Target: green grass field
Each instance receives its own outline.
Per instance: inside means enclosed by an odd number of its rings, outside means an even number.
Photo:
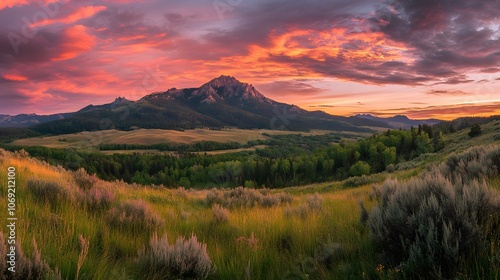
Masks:
[[[134,264],[139,251],[147,245],[155,232],[161,236],[166,233],[171,243],[179,236],[189,237],[194,233],[202,243],[207,244],[207,252],[218,269],[213,279],[398,279],[380,266],[375,246],[371,243],[369,231],[360,224],[360,200],[370,209],[374,203],[371,199],[372,183],[380,183],[387,178],[398,178],[403,181],[417,175],[429,165],[441,161],[451,152],[475,145],[476,139],[469,139],[463,130],[447,137],[447,148],[440,153],[420,158],[408,163],[410,168],[392,173],[371,174],[369,184],[345,189],[343,182],[331,182],[277,190],[272,193],[284,192],[292,196],[291,203],[272,206],[240,207],[229,208],[228,220],[223,223],[215,223],[211,207],[206,202],[208,190],[180,190],[96,181],[94,187],[108,190],[116,197],[107,208],[93,209],[86,201],[88,193],[78,188],[73,173],[24,156],[0,150],[0,182],[7,182],[7,167],[16,167],[17,201],[17,240],[21,241],[26,255],[33,254],[33,239],[35,239],[42,256],[53,270],[57,267],[64,279],[141,279]],[[125,225],[112,226],[109,221],[109,210],[124,202],[140,200],[164,222],[156,227],[129,227]],[[54,182],[66,189],[65,194],[57,199],[44,199],[29,189],[28,181],[38,179]],[[149,131],[123,132],[107,131],[104,137],[107,141],[135,141],[142,144]],[[493,139],[500,129],[498,122],[483,126],[484,134],[477,139],[479,144],[500,144],[500,139]],[[260,132],[231,130],[220,132],[220,139],[225,139],[246,141],[245,137],[261,137]],[[52,145],[66,145],[89,140],[85,134],[77,134],[66,143],[59,143],[55,136],[36,140],[37,144]],[[337,250],[330,265],[325,265],[317,261],[324,244],[329,244]],[[189,136],[168,136],[179,141],[194,141],[207,133],[219,133],[215,131],[197,131]],[[79,235],[87,239],[90,245],[88,255],[80,261],[81,269],[77,269],[82,250],[79,244]],[[315,192],[319,198],[320,208],[307,207]],[[0,200],[3,206],[7,204],[7,191],[3,186],[0,190]],[[6,221],[7,212],[4,208],[0,213],[0,221]],[[21,140],[14,144],[28,144],[29,140]],[[478,279],[466,276],[457,279]],[[234,137],[241,134],[241,138]]]
[[[339,267],[333,270],[317,271],[318,275],[336,275],[340,277],[355,272],[373,274],[375,264],[371,261],[373,255],[361,254],[359,245],[364,250],[370,250],[368,234],[359,227],[359,199],[367,200],[371,188],[367,186],[346,190],[336,190],[341,184],[320,184],[305,188],[300,194],[292,188],[293,200],[290,206],[282,205],[271,207],[238,208],[230,209],[229,222],[215,225],[212,221],[212,209],[204,203],[207,191],[183,191],[134,186],[118,183],[98,182],[100,186],[111,190],[116,196],[117,201],[142,200],[165,221],[165,225],[155,230],[161,235],[167,233],[171,241],[181,235],[188,237],[193,233],[208,246],[208,252],[218,269],[216,279],[245,279],[248,270],[253,279],[279,279],[286,271],[291,270],[303,260],[314,255],[320,242],[336,242],[344,245],[352,261],[339,263]],[[70,188],[77,189],[71,173],[28,158],[22,158],[3,152],[0,158],[0,170],[6,170],[9,165],[17,168],[17,203],[19,227],[16,234],[28,256],[33,249],[31,240],[35,239],[44,257],[53,268],[58,267],[64,279],[74,279],[80,250],[77,236],[82,235],[90,240],[90,250],[80,272],[80,279],[114,279],[141,278],[130,270],[139,249],[148,244],[154,230],[147,230],[110,227],[106,220],[106,212],[91,210],[73,200],[43,201],[29,193],[26,182],[30,179],[39,178],[64,184],[69,182]],[[323,201],[321,212],[307,211],[306,216],[285,216],[286,208],[301,206],[312,192],[321,192],[320,196]],[[1,211],[0,220],[6,221],[8,211]],[[244,241],[254,234],[255,244]],[[5,172],[0,172],[0,181],[6,182]],[[7,198],[4,187],[0,196],[3,201]]]

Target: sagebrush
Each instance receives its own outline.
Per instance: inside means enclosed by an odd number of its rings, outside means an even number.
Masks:
[[[13,280],[44,279],[50,280],[57,279],[62,279],[58,269],[52,270],[46,261],[42,259],[41,255],[36,242],[33,238],[33,254],[31,257],[27,257],[24,252],[21,245],[20,240],[16,240],[15,249],[16,254],[15,259],[15,273],[7,269],[11,266],[7,262],[8,247],[3,232],[0,231],[0,256],[3,256],[0,260],[0,279],[5,280],[9,279]]]
[[[187,240],[182,236],[178,238],[174,244],[170,244],[166,233],[162,238],[158,238],[157,234],[154,234],[150,242],[149,248],[141,250],[136,261],[138,271],[141,278],[150,279],[205,279],[215,273],[216,269],[207,252],[206,248],[206,244],[199,242],[194,234]]]
[[[428,174],[422,178],[415,178],[406,183],[402,183],[396,180],[387,180],[377,193],[379,203],[371,211],[368,218],[368,223],[373,241],[381,248],[383,253],[380,263],[401,269],[411,278],[417,275],[421,277],[454,277],[460,269],[466,263],[486,250],[486,245],[492,240],[488,240],[489,232],[485,231],[489,218],[500,214],[500,202],[498,193],[487,188],[486,183],[475,180],[465,184],[455,176],[454,182],[440,174]]]
[[[111,226],[120,228],[121,227],[133,228],[138,229],[145,229],[150,230],[162,226],[164,223],[163,219],[156,213],[152,211],[148,205],[144,201],[140,200],[135,200],[129,201],[122,202],[118,205],[110,209],[107,216],[108,222]]]
[[[277,206],[283,203],[291,202],[294,198],[290,195],[283,192],[273,194],[269,189],[250,189],[241,187],[229,190],[225,190],[213,189],[208,192],[205,200],[208,205],[219,204],[225,207],[252,207],[259,206],[268,207]]]

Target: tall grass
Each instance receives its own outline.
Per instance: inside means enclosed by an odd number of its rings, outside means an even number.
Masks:
[[[36,237],[38,250],[53,272],[57,266],[63,279],[128,279],[147,278],[141,268],[139,259],[151,257],[152,248],[151,243],[155,231],[165,233],[171,242],[185,236],[196,235],[197,241],[206,246],[205,250],[216,270],[208,279],[278,279],[282,279],[285,275],[316,279],[390,279],[388,268],[379,269],[378,248],[371,240],[369,231],[360,225],[358,200],[362,200],[369,211],[374,203],[368,197],[372,187],[364,185],[350,189],[342,189],[342,182],[327,183],[279,191],[245,189],[229,190],[176,190],[138,186],[121,182],[107,183],[97,180],[90,188],[78,186],[73,173],[46,164],[22,155],[15,155],[0,150],[0,170],[5,170],[7,166],[16,166],[18,173],[17,189],[19,226],[18,231],[19,239],[30,240]],[[479,271],[493,267],[499,244],[485,242],[485,247],[489,248],[491,260],[477,257],[472,263],[477,268],[465,271],[470,278],[490,275]],[[56,183],[56,189],[62,193],[69,192],[70,196],[59,195],[59,199],[52,199],[48,193],[46,199],[42,186],[49,182]],[[221,212],[229,211],[230,218],[214,225],[214,204],[219,204]],[[296,215],[284,216],[287,207],[291,209],[304,207],[306,214],[304,219]],[[83,258],[79,235],[85,236],[89,248]],[[175,247],[178,242],[168,244],[158,237],[154,247]],[[497,228],[494,220],[484,222],[486,228]],[[35,247],[27,242],[25,250],[32,255]],[[6,202],[6,193],[0,190],[0,202]],[[6,212],[0,210],[0,220],[5,220]],[[6,181],[5,173],[0,171],[0,181]],[[399,177],[402,171],[396,171],[392,176]],[[183,245],[190,239],[183,239]],[[411,170],[403,174],[413,174]]]
[[[18,184],[19,220],[24,221],[18,230],[19,237],[29,239],[35,237],[50,267],[58,267],[63,279],[136,279],[141,274],[136,262],[138,249],[148,248],[152,232],[157,231],[166,232],[171,240],[194,234],[206,244],[206,251],[217,270],[210,278],[215,279],[246,279],[248,274],[254,279],[281,279],[285,273],[296,265],[296,261],[307,256],[314,258],[320,244],[329,240],[342,243],[348,252],[353,253],[359,244],[365,244],[368,236],[357,233],[357,196],[350,195],[353,191],[349,190],[333,195],[320,193],[316,195],[293,195],[265,190],[217,191],[221,198],[221,207],[230,210],[230,219],[213,227],[213,210],[207,206],[207,194],[212,191],[180,191],[130,185],[122,182],[108,183],[98,181],[89,189],[79,187],[74,178],[74,174],[26,157],[20,158],[6,153],[0,168],[14,165],[20,170]],[[53,182],[74,194],[75,199],[56,199],[48,203],[28,189],[28,180],[47,182]],[[286,219],[283,214],[287,204],[291,207],[308,204],[308,199],[313,206],[315,200],[321,200],[321,211],[311,211],[307,219]],[[342,277],[346,274],[335,267],[329,268],[319,266],[320,274]],[[365,263],[356,275],[361,275],[362,269],[368,273],[371,269],[369,257],[362,261],[352,258],[351,263]],[[80,235],[85,236],[89,247],[85,258],[81,257]],[[0,219],[6,219],[5,213],[0,210]],[[0,171],[0,180],[5,180],[5,175]],[[0,194],[0,200],[6,200],[5,194]],[[33,247],[28,245],[27,250],[33,253]],[[99,199],[109,195],[114,199]],[[93,205],[104,205],[102,208]]]

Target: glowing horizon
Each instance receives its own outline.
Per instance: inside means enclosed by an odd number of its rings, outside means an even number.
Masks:
[[[364,113],[385,117],[402,114],[415,119],[431,118],[450,119],[462,116],[487,116],[500,114],[500,35],[499,6],[494,0],[487,0],[474,5],[465,0],[450,4],[392,0],[376,2],[365,0],[343,1],[273,1],[255,0],[179,1],[101,0],[90,2],[70,0],[9,0],[0,4],[0,114],[14,115],[24,113],[49,114],[76,111],[88,105],[110,103],[118,96],[136,100],[148,94],[173,88],[197,87],[220,75],[231,75],[244,82],[253,84],[261,93],[274,100],[296,105],[307,110],[322,110],[330,114],[348,116]]]

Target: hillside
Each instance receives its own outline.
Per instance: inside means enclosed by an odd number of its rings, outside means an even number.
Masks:
[[[427,166],[438,163],[448,157],[450,153],[478,145],[499,145],[500,121],[482,125],[483,134],[477,138],[466,137],[467,130],[457,132],[446,137],[447,148],[436,154],[424,155],[399,166],[394,173],[380,173],[363,178],[355,177],[342,182],[332,182],[268,191],[246,190],[229,191],[170,189],[162,187],[146,187],[118,182],[104,182],[82,171],[70,172],[33,159],[23,152],[10,153],[0,150],[0,168],[5,171],[10,165],[16,169],[18,219],[17,240],[21,242],[25,257],[18,262],[37,264],[47,273],[59,274],[66,279],[144,279],[146,273],[152,273],[154,266],[148,271],[141,270],[142,264],[137,260],[148,261],[138,252],[158,243],[150,242],[157,232],[159,237],[167,234],[170,245],[180,236],[188,238],[194,234],[199,242],[206,245],[206,255],[217,268],[209,279],[243,279],[249,275],[252,279],[278,279],[282,277],[305,277],[309,275],[315,279],[342,279],[351,278],[390,279],[400,272],[379,258],[376,244],[372,243],[369,231],[359,223],[360,210],[358,202],[362,201],[369,210],[377,204],[372,200],[372,183],[378,184],[388,178],[398,178],[402,182],[425,171]],[[469,279],[497,279],[500,271],[481,259],[480,268],[460,266],[462,275],[470,275]],[[498,177],[490,179],[492,188],[500,188]],[[7,191],[3,187],[0,192],[0,200],[7,200]],[[38,257],[32,257],[34,250],[33,239],[36,243]],[[0,172],[0,180],[7,181],[6,172]],[[8,211],[1,211],[0,219],[5,220]]]

